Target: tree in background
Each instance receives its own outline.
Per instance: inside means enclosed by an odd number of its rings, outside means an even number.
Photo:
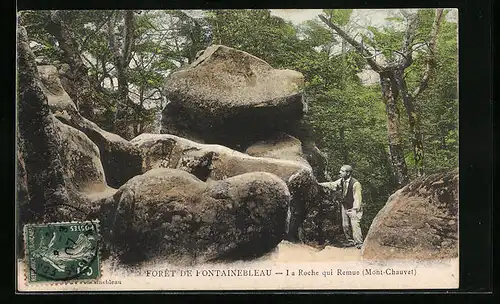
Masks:
[[[81,47],[72,30],[68,25],[68,22],[78,23],[82,18],[73,19],[73,14],[63,11],[28,11],[21,14],[21,23],[25,24],[32,39],[43,47],[38,51],[49,58],[49,60],[59,60],[65,62],[68,66],[67,72],[64,75],[63,83],[69,83],[64,79],[68,79],[71,85],[67,86],[67,92],[72,98],[80,113],[87,118],[93,120],[95,104],[99,103],[100,96],[96,91],[89,78],[88,69],[83,60],[81,54]]]
[[[113,131],[118,134],[127,137],[122,133],[127,129],[126,122],[127,116],[123,113],[129,108],[129,66],[132,59],[134,46],[136,21],[135,20],[135,12],[131,10],[113,12],[113,17],[108,20],[107,27],[109,46],[113,56],[113,63],[115,67],[118,85],[115,115],[114,120]],[[118,22],[120,22],[121,27],[117,30]]]
[[[55,64],[59,69],[63,85],[78,107],[81,114],[97,123],[105,129],[119,134],[126,138],[131,138],[145,131],[154,132],[157,116],[164,103],[162,88],[164,80],[170,71],[194,60],[197,51],[207,48],[209,42],[204,19],[196,19],[181,11],[78,11],[21,11],[20,16],[26,25],[30,41],[34,44],[33,49],[36,56],[43,59],[43,64]]]
[[[431,62],[427,62],[427,52],[418,53],[414,58],[413,69],[408,69],[405,76],[409,87],[419,88],[421,76],[429,71],[431,76],[428,80],[425,90],[421,91],[415,100],[415,107],[420,119],[423,141],[425,148],[425,154],[424,173],[431,173],[455,166],[458,162],[458,62],[457,23],[445,20],[448,12],[444,9],[440,24],[439,32],[434,45],[434,56]],[[435,14],[433,9],[419,10],[420,15],[423,20],[421,24],[423,38],[430,34]],[[411,161],[411,153],[407,159],[409,164],[415,167]]]
[[[405,185],[409,179],[406,164],[400,127],[400,121],[397,103],[398,97],[401,97],[407,116],[412,137],[413,156],[418,175],[423,175],[423,164],[424,150],[420,122],[420,117],[416,110],[414,100],[427,87],[435,59],[437,37],[443,9],[436,9],[435,17],[427,43],[426,67],[419,84],[413,92],[409,91],[405,77],[405,70],[413,64],[413,54],[425,41],[418,36],[423,32],[419,30],[419,20],[424,19],[417,14],[402,13],[406,20],[406,29],[402,32],[391,30],[384,32],[372,27],[370,31],[374,34],[373,40],[366,35],[362,38],[367,41],[367,45],[357,41],[338,26],[333,19],[333,10],[328,11],[329,15],[319,15],[320,19],[357,50],[363,57],[371,68],[380,75],[380,83],[384,102],[386,106],[387,122],[387,129],[391,161],[397,182],[401,186]],[[378,55],[383,55],[385,64],[381,64],[374,58]],[[368,48],[373,47],[375,54]]]

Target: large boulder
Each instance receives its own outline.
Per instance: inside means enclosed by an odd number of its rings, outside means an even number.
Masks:
[[[297,241],[313,245],[323,246],[326,245],[340,245],[345,241],[341,226],[341,221],[339,204],[336,200],[339,195],[325,186],[320,185],[311,188],[310,192],[303,196],[304,192],[295,192],[290,207],[290,218],[288,239],[292,241]],[[311,147],[308,146],[310,155],[303,152],[303,145],[300,140],[290,135],[282,133],[265,140],[255,143],[246,149],[245,153],[254,156],[290,160],[305,164],[309,167],[311,160],[315,166],[311,166],[317,181],[319,175],[325,179],[326,167],[326,159],[316,146],[312,143]],[[288,184],[294,189],[293,184],[301,181],[302,185],[312,184],[316,185],[316,181],[310,180],[310,176],[303,175],[301,179],[295,179]]]
[[[47,97],[49,106],[55,117],[64,123],[81,131],[91,139],[99,147],[101,160],[106,176],[107,183],[112,187],[117,188],[122,185],[130,178],[141,173],[141,158],[140,151],[126,140],[119,136],[101,129],[97,124],[81,116],[78,111],[76,106],[69,96],[62,87],[56,67],[52,66],[37,66],[41,80],[40,86],[43,92]]]
[[[292,160],[304,163],[311,167],[318,182],[327,182],[331,179],[328,173],[327,168],[328,163],[326,155],[311,141],[305,136],[305,143],[293,136],[283,133],[279,133],[277,134],[270,134],[268,138],[252,144],[246,148],[245,152],[246,154],[258,157],[266,157],[278,159]]]
[[[285,131],[301,119],[306,111],[306,104],[301,90],[304,80],[302,74],[296,71],[274,69],[268,63],[248,53],[221,45],[213,45],[205,50],[192,64],[183,69],[169,75],[165,85],[165,95],[169,101],[162,114],[162,132],[190,138],[200,138],[209,143],[219,143],[233,148],[253,141],[272,131]]]
[[[292,196],[289,208],[288,223],[287,229],[290,234],[289,239],[297,240],[298,231],[307,211],[306,204],[314,204],[316,198],[318,185],[312,173],[312,169],[306,162],[250,156],[220,145],[200,144],[174,135],[164,134],[141,134],[130,141],[142,150],[143,158],[143,172],[155,168],[172,168],[187,171],[203,181],[210,180],[220,180],[249,172],[266,172],[271,173],[279,177],[287,184]]]
[[[290,199],[290,194],[285,183],[278,177],[269,173],[259,172],[244,174],[218,181],[205,182],[184,171],[173,169],[157,168],[133,178],[120,188],[114,196],[115,208],[110,227],[109,240],[111,251],[124,263],[134,263],[142,261],[159,259],[181,264],[199,263],[219,259],[235,259],[248,258],[264,254],[276,246],[283,239],[287,204]]]
[[[18,218],[21,228],[24,224],[31,223],[77,220],[85,218],[87,214],[84,209],[89,206],[84,195],[80,192],[88,180],[95,178],[100,174],[82,175],[81,171],[72,176],[68,176],[65,165],[68,161],[77,167],[81,165],[85,166],[89,164],[88,159],[95,159],[91,151],[87,160],[81,162],[82,158],[76,157],[73,148],[89,147],[84,144],[69,145],[64,150],[64,136],[61,132],[60,123],[52,114],[47,103],[47,97],[42,90],[40,76],[36,66],[34,54],[29,46],[29,41],[26,31],[22,26],[18,28],[19,37],[17,47],[18,52],[17,97],[17,143],[21,146],[17,147],[19,169],[18,176],[21,182],[17,198]],[[69,153],[73,153],[72,157],[67,157]],[[91,170],[95,169],[95,165],[91,165]],[[73,183],[79,181],[79,186]]]
[[[70,126],[64,124],[57,120],[54,120],[60,139],[60,144],[58,147],[59,153],[61,157],[62,167],[67,177],[76,188],[81,191],[92,192],[92,189],[101,189],[106,186],[104,170],[100,160],[100,155],[98,147],[82,132]]]
[[[46,216],[51,221],[68,221],[97,219],[101,219],[99,212],[103,200],[112,196],[117,190],[107,185],[103,168],[100,159],[99,151],[96,145],[82,132],[70,126],[64,124],[52,116],[54,128],[56,132],[59,143],[56,152],[59,156],[61,164],[62,176],[65,187],[65,191],[69,197],[69,201],[65,204],[50,206],[46,206],[45,210]]]
[[[58,154],[61,183],[65,187],[56,191],[65,193],[69,198],[66,202],[59,204],[47,204],[41,209],[35,210],[27,202],[31,195],[29,186],[19,192],[18,201],[22,223],[31,222],[40,217],[52,222],[59,221],[70,221],[96,219],[100,218],[98,211],[102,200],[113,195],[117,190],[107,185],[103,168],[101,162],[98,148],[84,133],[70,126],[64,124],[50,114],[49,118],[52,122],[54,132],[58,145],[54,147],[53,153]],[[47,173],[42,170],[35,172],[26,172],[22,150],[18,153],[19,169],[18,174],[24,179],[20,181],[22,185],[30,175],[42,175]]]
[[[417,179],[391,195],[386,204],[379,212],[373,221],[365,240],[362,252],[362,258],[369,260],[394,259],[405,259],[420,260],[454,258],[458,257],[458,190],[459,176],[458,169],[449,172],[435,174]]]
[[[60,80],[59,73],[56,67],[52,65],[37,65],[37,69],[40,77],[40,81],[39,85],[48,100],[49,105],[54,107],[63,108],[69,104],[74,104],[70,97],[65,90],[62,85]]]

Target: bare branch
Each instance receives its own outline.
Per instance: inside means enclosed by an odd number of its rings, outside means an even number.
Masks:
[[[107,75],[110,77],[108,77],[110,80],[112,90],[115,90],[115,87],[113,77],[110,76],[112,75]]]
[[[350,44],[365,58],[372,69],[376,72],[382,71],[382,69],[373,59],[374,55],[367,49],[362,45],[351,37],[338,26],[332,22],[323,15],[318,15],[319,17],[325,24],[336,32],[344,39]]]
[[[105,79],[106,77],[109,78],[114,90],[114,86],[112,77],[110,74],[110,73],[114,68],[114,66],[110,66],[112,67],[108,70],[106,67],[106,63],[105,56],[101,56],[101,61],[102,75],[99,79],[99,83],[102,83]]]
[[[128,91],[129,93],[138,97],[140,97],[139,93],[138,93],[134,91],[130,88],[128,88]],[[140,90],[140,86],[138,89]]]
[[[400,55],[406,60],[410,60],[409,59],[407,56],[407,55],[400,51],[389,48],[383,48],[380,50],[374,50],[377,52],[371,57],[375,57],[382,54],[384,50],[385,51],[388,51],[399,54]],[[365,59],[368,57],[364,57]]]
[[[83,52],[82,51],[81,55],[84,60],[94,69],[97,70],[96,64],[95,66],[88,58],[87,58]]]
[[[155,51],[151,56],[151,57],[148,62],[144,65],[144,68],[146,68],[150,66],[153,61],[156,57],[157,53]]]
[[[159,98],[154,99],[154,98],[151,97],[157,93],[160,93],[161,96],[161,90],[158,88],[154,88],[153,92],[144,99],[151,99],[155,100]]]
[[[407,25],[404,38],[402,47],[401,52],[403,56],[404,60],[402,63],[403,68],[409,67],[412,63],[412,47],[418,25],[418,19],[416,14],[409,15],[409,13],[406,17],[407,21]]]
[[[134,55],[132,58],[132,60],[134,63],[136,67],[143,68],[143,66],[138,63],[136,58],[135,57]]]
[[[415,98],[427,87],[429,80],[431,72],[435,64],[436,50],[436,44],[439,31],[439,26],[442,18],[443,10],[442,8],[436,9],[435,19],[433,23],[430,36],[429,47],[429,52],[427,56],[426,62],[426,66],[419,86],[414,90],[413,94],[413,98]]]
[[[412,48],[411,51],[414,52],[421,48],[427,46],[428,48],[428,42],[420,42],[418,43],[417,43],[413,45],[412,44]]]

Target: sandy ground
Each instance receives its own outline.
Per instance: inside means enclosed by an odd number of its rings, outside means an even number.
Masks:
[[[274,251],[254,261],[258,263],[262,261],[283,262],[313,262],[336,261],[357,261],[361,259],[361,250],[352,247],[348,248],[340,248],[329,246],[327,246],[323,249],[318,249],[302,244],[296,244],[285,241],[282,241]]]

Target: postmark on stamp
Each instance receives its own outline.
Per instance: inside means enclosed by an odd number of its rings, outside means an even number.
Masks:
[[[63,281],[78,281],[95,280],[99,278],[101,274],[100,268],[99,245],[100,238],[98,221],[80,221],[76,222],[64,222],[40,224],[28,224],[24,226],[24,231],[26,251],[27,279],[28,283]]]

